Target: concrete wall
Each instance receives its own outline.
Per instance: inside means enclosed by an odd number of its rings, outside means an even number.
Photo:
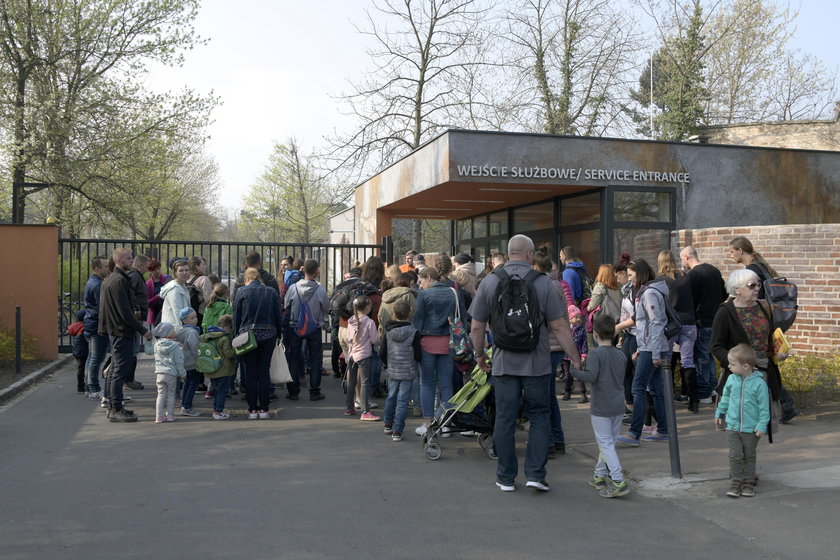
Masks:
[[[15,306],[21,306],[23,332],[36,338],[37,359],[56,359],[58,349],[58,228],[53,225],[11,225],[1,224],[0,229],[0,271],[4,271],[0,279],[0,324],[5,329],[15,329]]]
[[[702,128],[700,134],[708,136],[710,143],[720,144],[741,145],[835,151],[840,150],[840,104],[839,102],[835,118],[831,120],[797,121],[786,121],[710,126]]]
[[[726,279],[733,270],[742,267],[729,260],[727,252],[729,241],[736,236],[746,236],[778,273],[797,285],[799,306],[797,320],[787,334],[796,353],[811,353],[826,354],[837,353],[840,339],[840,239],[840,223],[830,224],[767,226],[681,230],[672,233],[672,250],[676,256],[681,248],[690,245],[697,249],[700,259],[719,268]]]

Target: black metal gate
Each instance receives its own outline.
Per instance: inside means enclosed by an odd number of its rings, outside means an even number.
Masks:
[[[321,268],[320,280],[330,293],[343,276],[357,261],[363,263],[370,255],[384,256],[385,247],[381,245],[313,244],[291,243],[176,241],[153,241],[114,239],[75,239],[61,238],[58,245],[60,298],[58,303],[59,339],[59,352],[68,352],[70,341],[66,331],[67,325],[75,320],[76,312],[83,308],[84,287],[91,273],[91,260],[98,256],[108,258],[117,247],[130,248],[134,255],[143,254],[163,262],[162,270],[167,273],[166,268],[168,262],[175,257],[189,258],[193,256],[201,256],[208,262],[207,273],[217,275],[221,281],[231,286],[238,275],[244,268],[244,256],[254,250],[262,256],[264,269],[276,275],[280,261],[286,256],[317,259]]]

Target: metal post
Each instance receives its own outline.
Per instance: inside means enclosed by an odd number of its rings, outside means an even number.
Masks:
[[[15,308],[15,370],[16,374],[20,374],[22,370],[21,356],[22,352],[22,338],[21,315],[21,308],[18,304]]]
[[[682,479],[679,449],[678,434],[674,404],[673,382],[671,365],[670,360],[670,354],[662,353],[662,359],[661,370],[665,409],[667,420],[669,439],[669,448],[672,477]]]

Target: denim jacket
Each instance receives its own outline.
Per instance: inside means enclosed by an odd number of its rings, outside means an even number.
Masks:
[[[412,321],[413,325],[421,335],[427,335],[436,336],[449,335],[449,327],[448,318],[455,315],[455,294],[451,288],[442,283],[436,283],[427,289],[420,291],[417,297],[415,312]],[[467,316],[464,299],[459,296],[458,303],[461,318],[466,324]]]
[[[263,331],[279,335],[281,331],[281,317],[279,295],[276,289],[263,285],[257,282],[252,283],[237,290],[234,306],[234,318],[233,333],[240,334],[253,326],[254,330]],[[260,335],[256,339],[261,340]]]

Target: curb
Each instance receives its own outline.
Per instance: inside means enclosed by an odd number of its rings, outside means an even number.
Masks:
[[[7,402],[21,393],[35,383],[48,375],[53,373],[61,367],[72,358],[72,354],[67,354],[50,363],[45,366],[10,385],[4,389],[0,390],[0,404]]]

